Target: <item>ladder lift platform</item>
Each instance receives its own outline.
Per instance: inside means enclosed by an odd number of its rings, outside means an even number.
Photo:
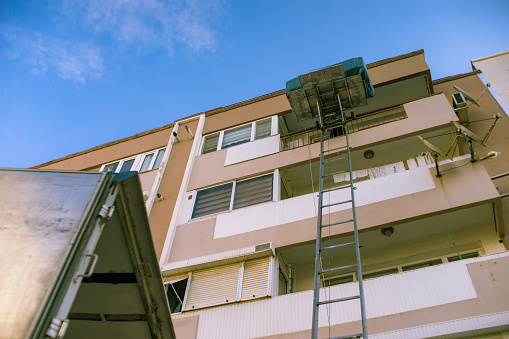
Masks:
[[[286,82],[286,94],[296,118],[299,121],[318,118],[322,127],[341,123],[341,116],[340,112],[345,109],[350,109],[367,104],[367,98],[372,98],[374,95],[374,89],[369,77],[365,63],[361,57],[356,57],[297,77]]]
[[[320,131],[320,162],[317,229],[315,259],[312,339],[318,339],[318,328],[319,306],[359,299],[360,305],[362,328],[361,333],[351,334],[336,338],[360,338],[367,339],[367,328],[361,265],[360,258],[357,222],[355,209],[354,186],[352,173],[351,156],[348,135],[348,130],[345,125],[350,120],[355,119],[353,112],[347,117],[344,110],[353,108],[367,104],[367,99],[374,96],[374,89],[369,78],[365,64],[362,58],[358,57],[305,74],[286,82],[286,94],[297,121],[314,119]],[[357,270],[359,294],[337,299],[320,300],[321,277],[345,269],[353,269]],[[356,263],[351,265],[336,267],[322,267],[322,253],[340,246],[349,246],[355,253]],[[324,237],[323,231],[337,224],[351,224],[355,241],[331,246],[322,246],[322,241]],[[327,213],[329,208],[341,204],[351,204],[352,216],[345,220],[329,224],[323,223],[323,215]],[[335,174],[349,172],[350,184],[324,190],[324,178]],[[337,189],[346,189],[350,191],[350,199],[343,201],[329,201],[324,205],[324,194]],[[339,136],[344,135],[346,139],[346,146],[332,149],[326,149],[325,139],[332,135]],[[338,172],[338,159],[345,159],[343,164],[347,163],[347,170]]]

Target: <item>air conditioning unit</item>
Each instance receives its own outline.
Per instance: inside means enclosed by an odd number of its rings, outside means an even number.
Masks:
[[[460,123],[465,123],[469,122],[468,115],[468,105],[463,94],[461,92],[457,92],[452,95],[454,111],[455,111]]]

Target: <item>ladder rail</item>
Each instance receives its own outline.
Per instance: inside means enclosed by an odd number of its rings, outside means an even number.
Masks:
[[[334,206],[346,202],[332,203],[329,200],[329,205],[324,205],[323,198],[324,193],[334,189],[324,190],[324,173],[324,155],[327,151],[324,146],[324,128],[320,108],[321,102],[317,102],[318,113],[321,124],[320,133],[320,157],[319,180],[318,208],[317,223],[317,231],[315,257],[313,308],[312,333],[312,339],[317,339],[319,325],[318,321],[319,315],[319,307],[323,305],[355,299],[359,299],[361,312],[362,334],[341,337],[339,338],[360,337],[367,339],[367,326],[361,263],[360,256],[358,229],[355,205],[354,191],[355,189],[353,181],[351,157],[351,151],[349,141],[348,130],[344,114],[341,105],[339,94],[337,97],[340,109],[341,118],[340,127],[344,127],[344,135],[346,139],[346,157],[348,164],[348,171],[344,171],[350,174],[349,185],[345,185],[341,188],[350,188],[350,192],[351,198],[347,202],[351,203],[352,213],[352,219],[333,223],[328,225],[323,225],[323,210],[328,207]],[[324,270],[321,268],[322,254],[322,250],[339,247],[343,245],[326,246],[322,248],[322,228],[329,227],[337,224],[341,224],[353,221],[354,241],[347,244],[351,244],[355,245],[356,264],[335,268],[331,268]],[[358,285],[359,291],[358,296],[320,301],[320,289],[321,285],[320,280],[321,274],[325,272],[330,272],[342,269],[357,266]]]

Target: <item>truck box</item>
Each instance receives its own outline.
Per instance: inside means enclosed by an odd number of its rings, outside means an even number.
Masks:
[[[0,268],[0,338],[175,338],[167,301],[157,259],[153,245],[137,172],[130,172],[114,175],[110,173],[0,169]]]

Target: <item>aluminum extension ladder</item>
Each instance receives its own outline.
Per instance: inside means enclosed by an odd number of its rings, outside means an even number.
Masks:
[[[358,234],[355,205],[354,192],[355,188],[353,182],[350,147],[345,117],[341,109],[341,118],[339,123],[333,126],[324,127],[320,125],[320,142],[321,146],[320,151],[319,190],[316,246],[315,259],[313,313],[312,332],[312,339],[318,339],[319,315],[319,310],[320,306],[352,300],[359,300],[360,304],[362,327],[362,333],[353,334],[339,337],[334,337],[334,339],[347,338],[359,338],[368,339],[362,274],[360,256]],[[358,279],[359,294],[338,299],[320,300],[321,275],[354,267],[356,267]],[[343,246],[354,247],[356,259],[356,264],[337,267],[322,268],[322,252]],[[354,241],[327,246],[322,247],[322,231],[330,227],[342,224],[353,224]],[[345,220],[328,224],[323,224],[323,218],[324,210],[330,207],[350,203],[351,203],[352,218]],[[326,150],[324,141],[325,134],[343,129],[346,140],[346,146]],[[348,162],[348,170],[329,173],[325,173],[326,164],[331,161],[336,161],[340,159],[334,156],[332,160],[330,155],[346,150],[346,157],[343,153],[341,157]],[[341,173],[349,173],[350,177],[349,184],[328,189],[324,189],[324,178],[332,176]],[[350,200],[333,202],[329,193],[329,199],[328,203],[324,205],[323,200],[324,193],[347,189],[350,191]],[[326,155],[329,155],[329,159],[326,159]]]

